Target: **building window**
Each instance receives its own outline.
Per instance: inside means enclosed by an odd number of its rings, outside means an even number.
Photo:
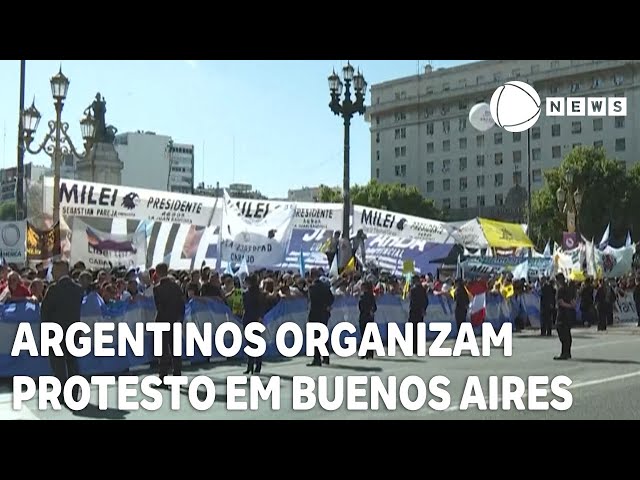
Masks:
[[[442,202],[443,209],[446,210],[450,209],[451,203],[449,198],[444,198]]]
[[[406,120],[406,113],[404,112],[396,112],[394,117],[396,122],[398,122]]]
[[[443,152],[447,152],[450,151],[450,141],[448,140],[443,140],[442,144],[442,148]]]
[[[549,87],[549,93],[552,94],[557,94],[559,90],[559,87],[557,85],[553,85]]]
[[[478,188],[483,188],[485,184],[485,179],[484,175],[478,175],[476,179],[476,183]]]
[[[448,120],[444,120],[442,123],[443,132],[444,134],[448,134],[450,131],[450,121]]]
[[[458,82],[458,88],[466,88],[467,86],[467,84],[466,79],[459,79]]]
[[[400,184],[401,188],[406,188],[406,183],[402,183]]]
[[[468,107],[468,105],[466,101],[460,101],[458,106],[459,110],[466,110]]]
[[[572,134],[580,134],[582,130],[581,122],[579,121],[575,121],[573,122],[572,123]]]
[[[484,155],[477,155],[477,166],[480,167],[484,167]]]
[[[405,177],[406,177],[406,165],[396,165],[395,168],[395,172],[396,176]]]
[[[579,143],[575,143],[572,145],[572,149],[574,149],[578,148],[583,144]]]
[[[427,174],[433,174],[434,172],[434,162],[432,161],[428,161],[426,165]]]
[[[427,181],[426,188],[426,189],[428,193],[432,193],[434,190],[434,181],[430,180],[431,181]]]
[[[603,119],[601,118],[595,118],[597,119],[593,119],[593,131],[602,131],[603,129]]]
[[[496,173],[494,176],[494,185],[495,187],[499,187],[503,185],[503,174],[501,173]]]
[[[532,127],[531,132],[531,137],[533,140],[540,139],[540,127]]]
[[[553,146],[552,149],[552,157],[553,159],[560,158],[561,156],[561,147],[559,146]]]
[[[594,148],[603,148],[603,141],[601,140],[597,140],[599,141],[594,141],[593,146],[594,144]]]
[[[450,190],[450,186],[451,182],[450,179],[443,179],[443,191],[448,191]]]
[[[522,152],[518,150],[519,151],[513,151],[513,163],[516,164],[520,164],[521,162]]]
[[[620,138],[622,139],[616,139],[615,142],[615,151],[619,152],[627,150],[626,149],[626,143],[625,138]]]
[[[613,78],[614,84],[617,86],[622,85],[624,82],[624,76],[621,74],[615,74]]]
[[[600,87],[602,84],[602,82],[600,78],[594,78],[593,77],[591,89],[596,89]]]
[[[378,116],[376,116],[376,125],[380,125],[380,117]]]
[[[521,185],[522,181],[522,172],[520,171],[516,171],[514,172],[513,173],[513,183],[516,187],[517,186]]]
[[[503,201],[503,196],[501,193],[497,193],[496,195],[495,193],[495,206],[503,206],[504,202]]]
[[[476,77],[476,84],[479,85],[483,83],[484,81],[484,76],[480,75]]]
[[[531,73],[534,74],[539,72],[540,70],[540,66],[538,65],[532,65],[531,68]]]
[[[465,138],[460,138],[459,141],[459,149],[461,150],[465,150],[467,147],[467,139]]]
[[[428,142],[426,148],[427,153],[433,153],[434,151],[434,143],[432,142]]]
[[[498,132],[494,134],[494,144],[498,145],[501,144],[502,144],[502,133],[500,132]]]
[[[378,168],[376,168],[376,178],[379,179],[380,175],[380,169]]]
[[[441,114],[442,116],[447,115],[450,111],[450,107],[447,105],[443,105],[441,108]]]
[[[514,132],[513,135],[513,142],[516,143],[521,141],[521,132]]]
[[[614,124],[615,128],[624,128],[625,126],[625,118],[623,117],[615,117],[615,119]]]
[[[493,77],[493,81],[496,82],[500,82],[502,79],[502,74],[498,72],[499,73],[494,73]]]
[[[552,137],[557,137],[561,135],[561,128],[560,124],[553,124],[552,127]]]
[[[459,187],[460,191],[465,191],[467,188],[467,178],[465,177],[461,177],[459,180]]]
[[[467,157],[460,157],[459,160],[459,170],[461,171],[465,171],[467,167]]]
[[[462,132],[466,130],[467,121],[466,117],[464,117],[459,119],[459,131]]]
[[[395,138],[396,140],[401,139],[405,139],[406,137],[406,127],[401,127],[403,128],[399,128],[395,129]]]
[[[460,207],[461,209],[465,209],[468,208],[468,204],[467,197],[460,197],[459,203],[460,201]]]
[[[450,172],[450,159],[444,159],[443,162],[443,170],[442,168],[443,173],[447,173]]]
[[[495,165],[502,165],[503,163],[503,154],[500,152],[494,154],[494,161]]]
[[[570,89],[571,93],[574,93],[579,91],[580,89],[580,83],[578,82],[574,82],[573,84],[572,82]]]
[[[516,78],[520,77],[520,69],[513,69],[512,72],[512,77]]]
[[[400,147],[395,147],[395,156],[396,158],[405,157],[406,155],[406,146],[402,146]]]
[[[478,194],[476,203],[478,207],[484,207],[485,205],[485,199],[484,195],[479,195]]]
[[[532,170],[532,182],[537,183],[538,183],[542,181],[542,173],[541,169],[536,169]]]
[[[552,60],[550,63],[550,68],[552,69],[559,68],[560,64],[561,63],[557,60]]]
[[[378,149],[376,152],[376,161],[380,161],[380,152]]]
[[[484,145],[484,135],[478,135],[476,138],[476,144],[478,148],[483,147]]]
[[[380,143],[380,134],[378,131],[376,134],[376,143]]]
[[[533,149],[532,150],[532,161],[537,161],[541,160],[541,149],[539,148],[535,148]]]
[[[450,84],[448,82],[444,82],[442,88],[443,92],[445,92],[450,90]]]

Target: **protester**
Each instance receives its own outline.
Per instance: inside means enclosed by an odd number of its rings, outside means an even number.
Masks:
[[[330,310],[335,298],[328,285],[326,277],[321,277],[320,273],[317,269],[313,269],[310,274],[310,279],[312,283],[309,289],[309,306],[308,323],[318,322],[327,325],[331,314]],[[321,354],[317,346],[314,350],[314,357],[312,362],[307,366],[320,366],[323,364],[329,364],[329,356],[321,358]],[[319,338],[319,332],[315,332],[315,337]]]
[[[242,322],[244,327],[252,323],[257,322],[261,323],[264,315],[266,303],[265,295],[260,291],[256,274],[247,276],[245,281],[246,289],[243,295],[243,315]],[[255,358],[248,355],[247,368],[244,374],[260,374],[262,365],[262,357]],[[257,344],[247,341],[249,346],[253,348],[257,348]]]
[[[576,300],[572,290],[567,283],[563,274],[561,273],[555,276],[558,284],[557,297],[557,330],[559,339],[561,343],[561,355],[554,357],[554,360],[566,360],[571,359],[571,349],[572,341],[571,330],[573,319],[575,314]]]
[[[373,292],[373,285],[368,281],[362,282],[362,292],[360,296],[358,307],[359,307],[359,324],[361,337],[363,336],[367,323],[374,323],[374,315],[377,310],[377,306]],[[368,350],[365,355],[360,358],[373,359],[374,350]]]

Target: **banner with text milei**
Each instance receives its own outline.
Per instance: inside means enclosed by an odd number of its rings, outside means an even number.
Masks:
[[[429,243],[448,244],[456,243],[452,233],[453,229],[443,222],[401,214],[389,211],[355,205],[353,209],[353,229],[354,233],[361,229],[366,234],[391,236],[423,240]]]
[[[62,216],[67,217],[73,216],[121,219],[144,220],[173,223],[190,224],[197,226],[218,226],[222,224],[223,208],[221,199],[217,202],[215,197],[210,197],[122,186],[97,183],[66,179],[61,179],[60,202]],[[299,203],[280,201],[241,199],[232,199],[245,218],[254,221],[259,221],[275,210],[295,207],[293,222],[293,228],[340,230],[342,221],[342,204],[313,203],[309,202]],[[53,213],[53,177],[44,177],[43,208],[45,212]]]

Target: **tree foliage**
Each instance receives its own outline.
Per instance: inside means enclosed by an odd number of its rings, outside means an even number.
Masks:
[[[5,201],[0,204],[0,221],[12,221],[16,219],[16,205],[14,201]]]
[[[352,204],[357,205],[385,209],[403,214],[432,219],[442,219],[442,213],[435,205],[433,200],[425,198],[415,186],[403,187],[399,184],[383,184],[372,179],[367,185],[354,185],[350,190]],[[342,203],[341,189],[321,185],[318,201],[329,203]]]
[[[591,147],[577,147],[566,156],[559,167],[545,171],[545,187],[532,194],[532,216],[529,233],[533,241],[542,247],[549,238],[560,243],[563,231],[566,231],[567,214],[558,209],[556,194],[557,188],[562,187],[568,197],[578,188],[584,193],[581,207],[576,218],[577,231],[586,238],[599,240],[607,225],[611,223],[610,237],[613,244],[620,244],[626,236],[627,229],[631,229],[634,219],[640,211],[640,170],[637,166],[627,173],[624,164],[607,157],[604,149]],[[570,186],[567,182],[567,172],[573,172],[573,181]]]

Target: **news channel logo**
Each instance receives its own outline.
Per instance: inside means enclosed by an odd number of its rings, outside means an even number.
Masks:
[[[509,81],[496,89],[492,96],[490,103],[490,114],[496,125],[509,132],[524,132],[536,124],[541,114],[542,104],[539,93],[530,85],[521,81]],[[584,117],[627,116],[627,99],[623,97],[545,97],[545,113],[547,117]]]

